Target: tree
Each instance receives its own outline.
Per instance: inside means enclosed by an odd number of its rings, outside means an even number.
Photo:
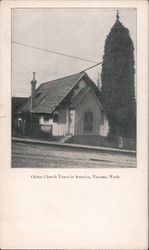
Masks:
[[[103,60],[101,78],[102,85],[103,103],[105,111],[109,120],[110,129],[110,133],[116,135],[128,137],[135,137],[136,115],[135,90],[134,85],[134,72],[135,74],[134,65],[134,50],[133,43],[130,37],[128,29],[124,27],[122,23],[119,20],[119,15],[117,11],[117,18],[115,23],[106,39],[105,44]]]

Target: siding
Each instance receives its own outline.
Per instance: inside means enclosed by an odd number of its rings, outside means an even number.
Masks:
[[[101,112],[101,108],[100,105],[95,97],[95,96],[92,92],[92,90],[90,90],[80,103],[77,105],[76,110],[75,130],[75,135],[99,135],[100,127],[100,122],[102,118]],[[84,131],[84,114],[89,108],[93,113],[93,131],[87,132]]]
[[[107,119],[105,114],[104,113],[103,111],[102,113],[102,118],[100,122],[100,131],[99,135],[105,137],[108,135],[109,130],[109,126],[108,119]]]
[[[89,90],[89,91],[82,99],[78,104],[73,112],[75,112],[75,124],[69,124],[69,126],[73,126],[74,127],[74,135],[96,135],[107,136],[108,130],[108,122],[104,113],[101,109],[100,102],[99,104],[98,100],[92,90]],[[73,129],[72,127],[68,127],[68,123],[70,123],[70,116],[71,110],[65,109],[60,109],[58,112],[58,123],[53,122],[53,119],[49,119],[48,121],[44,121],[43,116],[41,116],[40,121],[41,130],[46,133],[47,133],[51,134],[51,130],[53,136],[64,136],[70,132],[73,134],[71,129]],[[84,130],[84,114],[89,108],[93,113],[93,131],[88,132]],[[84,82],[82,80],[81,83],[79,87],[79,90],[85,86]]]
[[[44,120],[43,116],[41,116],[40,121],[41,130],[46,133],[51,133],[51,126],[52,128],[52,135],[55,136],[65,136],[68,132],[68,120],[67,116],[68,112],[66,109],[61,109],[60,111],[59,109],[58,116],[58,123],[53,122],[53,118],[48,120],[49,121],[44,121]]]

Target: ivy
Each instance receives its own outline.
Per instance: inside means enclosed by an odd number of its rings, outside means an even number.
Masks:
[[[130,37],[128,29],[124,27],[122,23],[117,19],[109,34],[106,39],[105,43],[103,59],[101,78],[102,86],[103,103],[105,111],[109,120],[110,130],[110,134],[114,134],[127,137],[135,137],[136,123],[136,108],[135,97],[134,76],[135,72],[134,67],[134,50],[133,43]]]

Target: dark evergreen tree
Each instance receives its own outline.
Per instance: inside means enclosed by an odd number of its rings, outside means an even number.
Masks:
[[[109,120],[110,129],[110,133],[116,135],[128,137],[135,137],[136,117],[135,89],[134,86],[134,57],[133,52],[134,50],[133,43],[130,37],[128,29],[124,27],[122,23],[119,20],[119,14],[117,11],[117,18],[115,23],[106,39],[105,44],[101,76],[102,86],[103,102],[106,113]]]

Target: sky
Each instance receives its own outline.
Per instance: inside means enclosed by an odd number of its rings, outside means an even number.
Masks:
[[[12,43],[12,96],[26,97],[30,95],[31,89],[31,81],[33,76],[32,72],[36,72],[37,87],[42,83],[69,75],[77,73],[96,64],[97,63],[102,62],[105,40],[115,22],[117,9],[113,8],[76,8],[54,9],[50,8],[40,9],[12,9],[12,32],[11,30]],[[134,55],[136,59],[136,9],[130,8],[119,8],[120,21],[129,31],[134,44]],[[97,66],[90,70],[86,71],[92,79],[96,82],[98,77],[100,78],[101,66]],[[83,60],[61,55],[51,52],[56,52],[84,59]],[[43,50],[36,49],[32,47],[43,49]],[[52,51],[47,53],[47,50]]]

